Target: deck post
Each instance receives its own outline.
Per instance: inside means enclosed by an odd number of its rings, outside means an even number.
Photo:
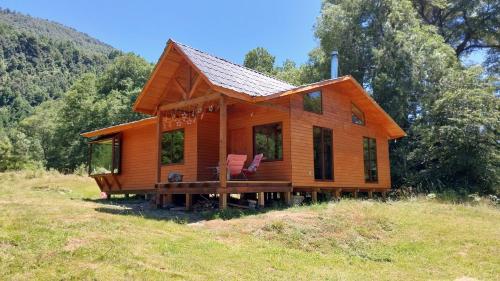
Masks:
[[[312,203],[315,203],[313,204],[317,203],[317,191],[315,190],[311,192],[312,198]]]
[[[335,198],[338,200],[340,200],[342,189],[336,189],[335,192]]]
[[[284,192],[282,193],[283,195],[285,204],[288,206],[292,205],[291,204],[291,192]]]
[[[220,188],[223,189],[227,188],[227,126],[227,103],[225,98],[226,97],[222,95],[219,102],[219,118],[220,116],[219,127],[220,130],[219,135],[219,176]],[[219,193],[219,208],[224,210],[227,206],[227,192]]]
[[[173,202],[173,195],[171,194],[166,194],[165,199],[165,203],[168,204],[172,204]]]
[[[265,201],[264,194],[266,193],[262,192],[259,192],[258,195],[258,203],[259,207],[264,207],[265,205]]]
[[[157,125],[157,158],[156,181],[157,183],[161,183],[161,158],[162,150],[161,146],[162,138],[162,112],[158,105],[157,110],[157,120],[158,118]]]
[[[358,189],[355,189],[353,192],[354,198],[356,198],[357,200],[358,196]]]
[[[186,193],[185,196],[186,196],[185,199],[185,206],[187,211],[190,210],[191,210],[192,204],[192,194]]]
[[[368,198],[371,199],[373,198],[373,191],[371,188],[368,192]]]
[[[222,210],[227,208],[227,193],[219,193],[219,209]]]

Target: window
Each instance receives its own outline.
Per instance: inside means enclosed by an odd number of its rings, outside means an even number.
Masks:
[[[360,125],[365,125],[365,120],[364,113],[357,107],[353,104],[351,104],[352,111],[352,123]]]
[[[121,135],[118,135],[102,137],[101,138],[90,143],[89,175],[93,175],[114,174],[120,174],[121,148]]]
[[[255,126],[253,128],[253,132],[254,154],[255,155],[262,153],[264,154],[264,161],[281,160],[283,159],[282,131],[282,123],[274,123],[270,124]]]
[[[303,109],[306,111],[315,113],[320,114],[322,114],[322,95],[321,91],[317,91],[309,93],[303,95]]]
[[[184,159],[184,129],[179,129],[179,130],[163,132],[161,144],[161,159],[163,165],[183,163]]]
[[[314,176],[316,180],[334,180],[333,169],[333,132],[331,129],[318,127],[313,127],[313,133],[314,155]]]
[[[377,167],[377,160],[376,143],[376,139],[364,137],[363,139],[364,161],[365,181],[370,182],[378,182]]]

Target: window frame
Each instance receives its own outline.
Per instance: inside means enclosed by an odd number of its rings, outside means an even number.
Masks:
[[[305,93],[302,96],[302,102],[303,108],[302,106],[303,111],[315,114],[322,115],[323,115],[323,93],[321,89],[317,90],[316,90]],[[314,93],[319,93],[320,95],[320,112],[311,111],[306,109],[306,105],[305,98],[309,95]]]
[[[335,180],[335,175],[334,170],[335,172],[334,153],[334,137],[333,130],[334,129],[325,127],[317,126],[313,126],[312,131],[312,136],[313,140],[312,144],[313,159],[315,154],[314,130],[316,129],[316,128],[321,130],[321,144],[322,154],[321,152],[322,158],[322,170],[323,178],[321,179],[316,179],[314,158],[313,160],[313,165],[314,169],[313,174],[314,180],[320,182],[334,182]],[[331,172],[332,178],[330,179],[325,179],[326,169],[324,153],[324,146],[325,148],[324,139],[324,130],[328,130],[331,131],[331,149],[332,147],[331,159],[332,163],[331,164]]]
[[[89,147],[88,152],[88,175],[91,176],[117,175],[121,174],[122,149],[122,132],[110,135],[99,136],[97,139],[88,142]],[[111,140],[111,147],[112,151],[111,158],[111,172],[109,173],[92,174],[92,163],[93,145],[104,142],[110,140]],[[118,144],[118,155],[116,155],[115,150],[115,145]],[[118,164],[115,160],[115,156],[118,156]],[[118,172],[114,172],[116,167],[117,171]]]
[[[265,162],[269,162],[282,161],[284,160],[283,139],[283,122],[279,121],[281,122],[276,122],[263,124],[255,125],[252,127],[252,131],[253,151],[253,157],[258,154],[264,152],[257,152],[256,147],[256,128],[259,127],[268,126],[279,125],[281,128],[281,136],[280,140],[281,146],[281,158],[269,159],[264,155],[264,158],[260,161]]]
[[[162,130],[162,135],[160,143],[160,148],[161,166],[183,165],[184,165],[185,161],[185,145],[186,141],[185,134],[185,130],[184,128],[180,128],[178,129],[163,131]],[[178,132],[176,131],[181,131],[183,135],[183,141],[182,146],[183,150],[182,151],[182,159],[180,162],[170,163],[163,163],[163,138],[164,134]],[[173,151],[171,151],[171,156],[173,153]]]
[[[363,148],[363,160],[364,174],[365,182],[368,183],[378,183],[378,167],[377,146],[377,139],[373,137],[368,137],[364,136],[362,144]],[[369,169],[367,166],[367,160],[370,166],[371,165],[371,161],[374,161],[375,165],[375,179],[372,179],[370,174]],[[371,158],[370,150],[371,150],[370,144],[370,140],[373,140],[374,148],[373,146],[374,151],[375,159]],[[365,154],[366,156],[365,149],[365,140],[368,141],[368,155],[369,159],[366,159]]]
[[[366,120],[365,115],[363,111],[359,109],[359,107],[355,105],[355,104],[351,102],[351,120],[352,124],[353,124],[361,126],[366,126]],[[357,117],[361,122],[362,120],[362,124],[355,123],[352,119],[353,117],[353,115]],[[355,115],[354,109],[355,109],[360,112],[362,116],[361,117],[356,114]]]

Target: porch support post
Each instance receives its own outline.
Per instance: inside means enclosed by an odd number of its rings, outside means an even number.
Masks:
[[[265,193],[263,192],[259,192],[258,195],[258,203],[259,207],[264,207],[265,205]]]
[[[219,135],[219,176],[220,188],[223,189],[227,188],[227,126],[227,102],[224,95],[222,95],[219,102],[220,103],[219,110],[220,119],[219,126],[220,130]],[[227,194],[224,190],[224,192],[219,194],[219,208],[224,210],[227,206]]]
[[[187,211],[191,210],[192,206],[192,194],[186,193],[185,196],[186,196],[185,199],[185,207]]]
[[[287,206],[290,206],[291,204],[291,192],[283,192],[284,201]]]
[[[157,108],[157,157],[157,171],[156,181],[157,183],[161,183],[161,153],[162,149],[161,145],[162,137],[162,112],[158,106]]]
[[[313,204],[317,203],[317,192],[318,191],[314,190],[311,192],[312,198],[312,202]]]

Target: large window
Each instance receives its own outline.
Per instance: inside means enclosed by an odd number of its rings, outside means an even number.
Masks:
[[[378,182],[377,163],[377,156],[376,143],[376,139],[364,137],[363,139],[364,161],[365,181],[370,182]]]
[[[162,136],[161,149],[161,157],[163,165],[183,163],[184,159],[184,129],[178,129],[180,130],[170,131],[164,132]]]
[[[103,137],[90,143],[89,175],[115,174],[120,174],[121,148],[121,135],[115,135],[113,136]]]
[[[363,112],[357,107],[353,104],[351,104],[352,112],[351,110],[352,122],[355,124],[361,125],[365,125],[365,117]]]
[[[331,129],[318,127],[313,127],[314,158],[314,176],[316,180],[334,180],[333,167],[333,132]]]
[[[322,92],[320,91],[317,91],[309,93],[303,95],[303,109],[306,111],[315,113],[320,114],[322,114]]]
[[[283,159],[282,129],[282,123],[274,123],[270,124],[255,126],[253,128],[253,132],[254,154],[255,155],[262,153],[264,154],[264,161],[281,160]]]

